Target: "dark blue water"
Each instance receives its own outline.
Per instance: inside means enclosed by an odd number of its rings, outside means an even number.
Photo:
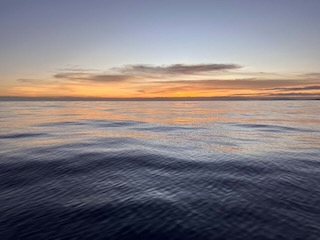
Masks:
[[[238,239],[242,240],[259,239],[287,239],[320,240],[320,101],[232,101],[227,102],[0,102],[0,239],[149,239],[193,239]]]

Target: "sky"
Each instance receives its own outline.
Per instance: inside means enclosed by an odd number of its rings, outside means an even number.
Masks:
[[[160,0],[29,0],[0,0],[0,96],[37,97],[139,98],[168,97],[257,97],[320,98],[320,0]]]

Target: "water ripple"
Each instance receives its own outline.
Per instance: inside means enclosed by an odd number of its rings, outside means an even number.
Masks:
[[[179,240],[216,239],[289,239],[318,240],[320,235],[320,160],[320,122],[317,115],[318,103],[310,101],[307,105],[300,102],[235,102],[158,102],[130,102],[122,103],[118,102],[0,103],[0,109],[5,116],[0,123],[0,239],[66,239],[175,239]],[[292,103],[299,112],[292,113]]]

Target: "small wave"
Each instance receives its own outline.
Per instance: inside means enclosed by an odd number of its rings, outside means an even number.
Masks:
[[[13,139],[26,138],[35,137],[48,136],[48,134],[46,133],[18,133],[16,134],[10,134],[4,135],[0,135],[0,139]]]
[[[134,126],[138,125],[145,124],[144,122],[134,121],[127,120],[129,121],[122,120],[124,121],[116,120],[91,120],[85,122],[89,125],[92,125],[98,127],[108,128],[111,127],[111,128],[118,127],[127,127]]]
[[[57,121],[59,122],[50,122],[46,123],[36,124],[33,126],[40,127],[57,127],[62,126],[60,127],[66,126],[70,126],[85,125],[85,123],[77,121],[78,122],[74,121],[59,121],[61,122]]]
[[[144,127],[134,128],[134,130],[143,131],[161,132],[181,131],[187,131],[200,130],[205,128],[188,127],[174,126],[155,126],[153,127]]]
[[[315,132],[315,130],[298,128],[288,127],[276,125],[262,124],[232,124],[232,125],[241,127],[246,128],[258,129],[263,131],[274,132],[281,132],[285,131],[298,132]]]

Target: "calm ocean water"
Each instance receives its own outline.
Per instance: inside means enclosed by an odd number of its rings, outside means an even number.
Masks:
[[[183,240],[214,239],[248,240],[253,239],[287,239],[320,240],[320,101],[216,101],[212,102],[0,102],[0,239],[139,239],[179,239]]]

